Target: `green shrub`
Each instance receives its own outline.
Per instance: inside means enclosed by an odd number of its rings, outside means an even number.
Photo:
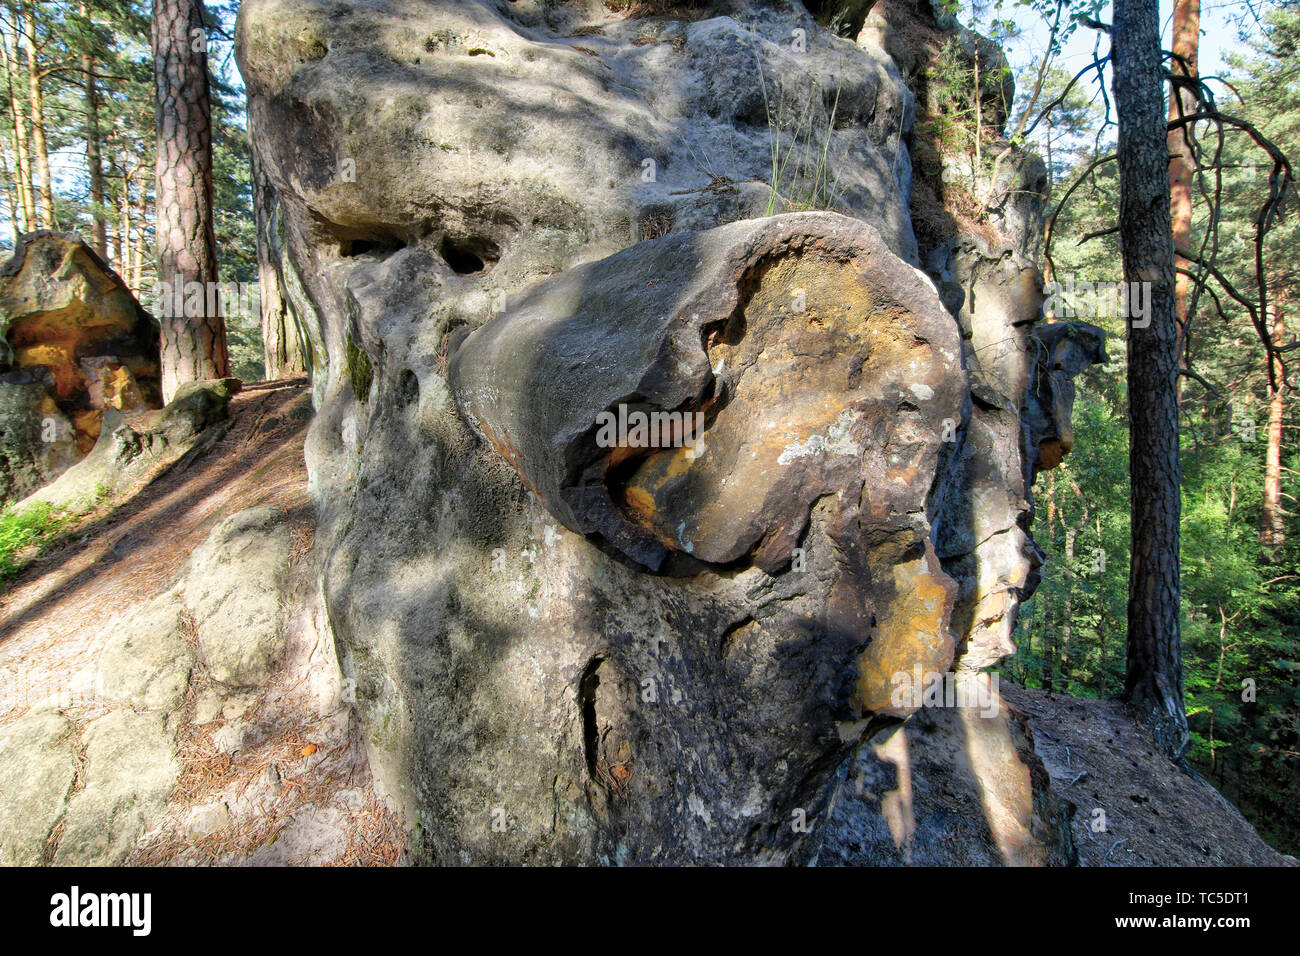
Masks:
[[[75,515],[45,503],[40,503],[20,509],[9,506],[0,511],[0,582],[7,581],[16,575],[46,547],[58,537],[61,531],[75,519]]]

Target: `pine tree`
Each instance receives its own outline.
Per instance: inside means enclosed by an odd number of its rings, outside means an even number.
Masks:
[[[1130,319],[1127,366],[1130,437],[1130,496],[1132,520],[1125,699],[1151,730],[1159,745],[1173,759],[1181,759],[1190,745],[1184,709],[1180,612],[1180,467],[1178,421],[1178,337],[1174,297],[1174,264],[1168,181],[1169,173],[1158,8],[1154,0],[1115,0],[1112,29],[1113,87],[1119,126],[1120,236],[1125,282],[1150,288],[1150,315],[1145,328]]]
[[[176,315],[177,308],[167,308],[162,318],[162,384],[164,399],[169,402],[181,385],[189,381],[224,377],[229,374],[225,326],[215,296],[207,293],[219,281],[213,218],[212,131],[206,31],[201,0],[154,0],[153,42],[157,104],[156,228],[158,280],[202,290],[199,295],[187,297],[186,314]]]

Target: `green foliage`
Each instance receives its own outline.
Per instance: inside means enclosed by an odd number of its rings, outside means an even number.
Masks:
[[[770,138],[771,173],[771,192],[765,215],[773,215],[779,211],[803,211],[835,208],[834,183],[828,163],[841,89],[837,87],[832,104],[827,111],[818,86],[810,85],[799,92],[788,90],[784,84],[774,80],[771,90],[759,64],[759,71]]]
[[[22,508],[8,506],[0,511],[0,582],[7,581],[16,575],[45,548],[49,546],[71,522],[75,520],[75,516],[44,503],[40,503]]]
[[[1261,547],[1269,396],[1264,352],[1245,311],[1220,290],[1197,297],[1187,331],[1188,376],[1183,380],[1180,425],[1183,473],[1181,539],[1185,702],[1193,744],[1187,760],[1237,803],[1265,838],[1284,852],[1300,851],[1300,692],[1295,679],[1300,672],[1300,535],[1293,513],[1285,513],[1286,544],[1275,554]],[[1039,590],[1023,607],[1016,640],[1020,651],[1002,667],[1006,676],[1037,686],[1084,696],[1110,696],[1123,690],[1129,535],[1127,395],[1119,361],[1083,375],[1073,415],[1077,444],[1070,458],[1037,479],[1035,538],[1048,556]],[[1233,284],[1253,295],[1255,218],[1267,194],[1270,163],[1247,135],[1229,134],[1221,144],[1221,204],[1217,222],[1208,217],[1203,195],[1194,205],[1193,249],[1218,247],[1218,267]],[[1234,85],[1245,101],[1234,108],[1291,156],[1300,156],[1300,11],[1275,10],[1255,56],[1236,59]],[[1120,255],[1117,235],[1104,233],[1081,244],[1078,238],[1102,232],[1117,221],[1118,188],[1113,162],[1090,171],[1054,222],[1053,279],[1118,283]],[[1293,267],[1297,220],[1291,215],[1270,233],[1263,250],[1269,295],[1284,311],[1300,298],[1300,273]],[[1058,138],[1054,157],[1055,203],[1099,153],[1082,135]],[[1281,449],[1285,492],[1295,496],[1294,476],[1300,469],[1294,394],[1288,391]],[[1057,318],[1078,318],[1104,326],[1112,334],[1111,356],[1121,357],[1125,331],[1116,318],[1068,313],[1087,302],[1065,296],[1058,301]],[[1066,102],[1074,113],[1061,131],[1100,128],[1090,107]],[[1220,148],[1208,130],[1201,130],[1201,143]],[[1099,550],[1106,555],[1104,570],[1093,560]]]
[[[979,111],[976,95],[973,64],[968,64],[960,42],[955,38],[948,38],[942,45],[927,69],[926,88],[931,91],[931,102],[927,117],[925,131],[943,152],[973,152]]]

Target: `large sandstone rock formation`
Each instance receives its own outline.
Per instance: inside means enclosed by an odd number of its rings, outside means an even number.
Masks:
[[[257,167],[277,196],[275,275],[303,328],[318,410],[306,451],[321,521],[317,541],[323,598],[380,786],[408,823],[413,858],[449,862],[772,862],[813,860],[840,826],[822,825],[860,742],[874,746],[918,705],[895,694],[899,674],[981,670],[1010,652],[1016,610],[1043,558],[1029,536],[1032,473],[1069,442],[1066,370],[1101,356],[1099,340],[1041,372],[1031,330],[1041,313],[1033,202],[998,206],[1000,245],[958,224],[913,220],[914,98],[869,4],[814,4],[829,29],[797,3],[699,3],[650,18],[613,13],[597,2],[247,0],[237,34]],[[1005,779],[994,843],[1011,862],[1064,862],[1070,839],[1019,720],[1011,713],[980,729],[990,787]],[[600,436],[603,412],[659,414],[658,442]],[[1035,167],[1018,154],[999,176],[1032,192]],[[941,31],[927,7],[902,5],[904,14]]]
[[[20,498],[53,479],[91,449],[98,438],[105,410],[129,411],[160,406],[158,328],[113,270],[88,246],[74,237],[43,231],[20,236],[13,257],[0,268],[0,500]]]

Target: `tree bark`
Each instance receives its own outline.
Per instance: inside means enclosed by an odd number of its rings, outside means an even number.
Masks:
[[[254,152],[252,159],[254,214],[256,230],[262,334],[263,338],[265,374],[268,380],[292,378],[308,374],[300,335],[294,315],[289,306],[280,274],[280,252],[275,220],[278,200],[273,186],[260,165]]]
[[[1276,554],[1285,543],[1285,535],[1281,480],[1282,466],[1282,441],[1286,385],[1281,362],[1273,355],[1267,358],[1273,363],[1277,385],[1270,393],[1266,461],[1261,528],[1261,543],[1268,552]],[[1271,338],[1274,343],[1280,345],[1285,343],[1286,327],[1284,313],[1278,305],[1269,306],[1272,316]]]
[[[1180,625],[1180,477],[1177,393],[1179,346],[1174,297],[1174,254],[1170,213],[1168,144],[1157,3],[1152,0],[1115,0],[1112,29],[1113,87],[1119,127],[1120,237],[1125,282],[1149,289],[1149,325],[1130,317],[1127,347],[1128,416],[1130,429],[1131,541],[1124,698],[1170,759],[1180,759],[1190,746],[1185,714]]]
[[[21,226],[18,196],[15,187],[15,176],[10,164],[8,155],[10,145],[7,141],[0,143],[0,177],[3,177],[5,186],[5,199],[15,243],[23,231]]]
[[[38,190],[40,201],[39,218],[42,228],[58,229],[54,206],[54,199],[45,126],[43,86],[36,41],[36,13],[34,4],[28,4],[25,8],[25,22],[26,54],[28,71],[31,142],[39,185]]]
[[[1191,127],[1185,126],[1168,132],[1170,201],[1173,239],[1176,249],[1190,249],[1192,225],[1192,187],[1196,168],[1190,144]],[[1170,68],[1174,73],[1194,77],[1198,76],[1200,0],[1176,0],[1173,15],[1173,61]],[[1191,285],[1191,278],[1180,273],[1175,276],[1175,312],[1181,341],[1186,332]],[[1197,110],[1196,99],[1189,93],[1173,85],[1169,99],[1169,120],[1174,121]],[[1187,260],[1177,257],[1176,265],[1185,268],[1191,266]]]
[[[85,129],[86,151],[90,191],[90,201],[93,207],[92,245],[101,257],[108,261],[107,227],[104,209],[105,191],[99,115],[100,96],[95,76],[95,58],[89,53],[83,53],[81,60],[85,96],[86,118]],[[84,2],[79,5],[80,15],[89,25],[90,20],[88,6]]]
[[[18,51],[20,44],[20,34],[16,27],[12,35],[12,50],[9,37],[5,37],[0,46],[5,68],[15,157],[16,186],[21,210],[22,232],[31,231],[38,227],[38,223],[30,165],[30,157],[27,133],[27,124],[18,91],[19,72]]]
[[[121,196],[119,202],[119,211],[120,219],[118,249],[120,262],[119,272],[123,280],[138,298],[139,292],[132,283],[132,224],[131,189],[132,171],[122,168]]]
[[[134,205],[134,226],[136,234],[134,245],[131,286],[137,297],[143,295],[144,279],[144,268],[148,219],[148,179],[139,178]],[[145,173],[148,169],[143,164],[136,166],[135,173]]]
[[[181,384],[191,381],[224,377],[229,374],[225,327],[214,285],[218,280],[213,214],[212,143],[209,85],[202,0],[154,0],[152,31],[157,112],[156,221],[158,283],[199,284],[202,294],[191,297],[185,309],[175,308],[175,296],[164,296],[161,351],[163,400],[170,401]]]

